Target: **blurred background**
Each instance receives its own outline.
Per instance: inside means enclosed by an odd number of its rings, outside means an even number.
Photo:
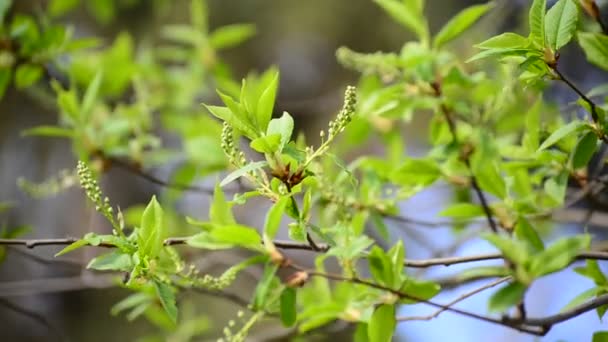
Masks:
[[[292,114],[296,120],[296,129],[307,134],[314,143],[320,129],[339,110],[343,89],[348,84],[356,84],[359,75],[340,66],[335,59],[335,50],[343,45],[360,52],[398,51],[412,36],[396,24],[370,0],[209,0],[210,28],[235,23],[253,23],[257,30],[256,35],[245,43],[221,53],[221,57],[232,69],[237,80],[252,70],[263,70],[272,65],[280,67],[281,81],[277,107]],[[111,306],[126,296],[128,292],[117,287],[116,277],[84,270],[85,263],[98,252],[91,248],[67,256],[58,261],[50,260],[59,247],[41,247],[34,250],[9,247],[5,261],[0,266],[0,339],[4,341],[133,341],[138,339],[214,341],[221,336],[225,322],[236,317],[239,307],[228,301],[203,294],[190,297],[181,310],[193,318],[191,326],[168,337],[153,337],[158,328],[143,319],[128,322],[124,315],[110,316]],[[56,123],[57,114],[53,107],[44,104],[37,95],[9,88],[0,105],[0,201],[11,201],[15,208],[0,214],[0,223],[10,227],[31,226],[29,237],[47,238],[84,235],[88,231],[107,232],[110,226],[85,202],[82,190],[74,187],[48,198],[32,198],[16,184],[19,177],[38,183],[65,169],[73,169],[76,161],[67,142],[60,139],[22,137],[20,131],[38,125]],[[109,43],[122,31],[131,32],[136,43],[155,41],[163,24],[188,22],[190,15],[190,1],[114,0],[110,19],[97,17],[87,6],[80,6],[60,21],[74,27],[77,36],[99,36]],[[428,322],[406,322],[398,324],[397,341],[532,341],[536,338],[444,312],[440,317]],[[566,270],[538,282],[528,294],[530,316],[540,316],[556,312],[589,285]],[[473,53],[471,46],[497,32],[525,28],[527,0],[499,2],[499,7],[452,47],[465,58]],[[121,209],[147,202],[151,195],[164,189],[121,169],[113,169],[102,178],[102,188]],[[433,254],[427,243],[438,251],[453,244],[449,230],[440,227],[430,232],[423,227],[411,227],[407,231],[391,226],[392,237],[404,239],[409,258],[423,258]],[[543,340],[589,341],[593,331],[601,328],[594,311],[555,327]],[[448,194],[438,190],[423,192],[402,206],[403,211],[419,218],[432,219]],[[428,0],[426,13],[434,32],[461,8],[484,1]],[[577,50],[563,55],[571,78],[586,89],[606,77],[586,66]],[[407,137],[408,154],[419,154],[426,146],[426,118],[415,117],[402,136]],[[179,212],[205,219],[209,199],[199,194],[187,194],[176,204]],[[288,336],[278,323],[270,321],[255,328],[250,335],[250,341],[289,340]],[[198,261],[197,266],[211,272],[219,272],[243,256],[215,252]],[[350,340],[352,331],[348,326],[336,324],[302,340]],[[252,270],[233,286],[229,289],[246,300],[260,271]],[[264,220],[256,214],[268,204],[260,203],[238,212],[239,219],[253,225]],[[460,304],[464,308],[485,313],[489,290]],[[48,4],[46,0],[15,1],[19,11],[38,13]],[[490,251],[490,247],[480,243],[464,243],[452,254],[459,255]],[[433,269],[424,276],[440,278],[456,273],[459,267]],[[403,315],[429,314],[433,308],[415,305],[403,308]],[[557,86],[552,93],[558,102],[565,103],[574,100],[572,94]],[[447,302],[476,284],[440,294],[436,301]],[[175,165],[167,164],[153,170],[157,177],[166,178]],[[159,132],[165,145],[179,147],[179,142],[168,132]],[[218,101],[209,90],[203,100],[213,103]]]

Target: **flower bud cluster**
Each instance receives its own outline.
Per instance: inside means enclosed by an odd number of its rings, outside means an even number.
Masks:
[[[77,165],[77,172],[81,186],[84,189],[87,196],[95,205],[95,210],[104,215],[113,226],[115,229],[119,226],[114,216],[114,211],[110,204],[110,201],[108,197],[104,197],[98,183],[89,167],[83,162],[79,161]]]
[[[345,92],[343,108],[341,110],[338,114],[335,120],[330,121],[329,125],[328,134],[328,139],[332,140],[335,136],[343,131],[347,125],[351,121],[356,109],[356,104],[357,100],[356,95],[356,88],[352,86],[348,86]]]
[[[246,162],[245,156],[243,152],[238,150],[235,145],[234,138],[234,132],[232,127],[226,122],[224,122],[221,137],[221,147],[224,152],[229,159],[229,161],[232,165],[239,166],[245,164]]]

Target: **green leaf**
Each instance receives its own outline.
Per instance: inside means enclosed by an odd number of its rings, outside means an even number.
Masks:
[[[276,235],[280,227],[281,220],[283,215],[285,211],[286,205],[291,201],[291,197],[285,196],[279,199],[270,209],[267,213],[264,228],[264,232],[268,238],[273,239]]]
[[[570,265],[575,259],[578,253],[581,251],[589,248],[591,241],[591,235],[579,235],[581,236],[568,237],[560,239],[548,247],[542,252],[532,257],[530,265],[530,273],[535,276],[538,277],[558,271]]]
[[[80,118],[82,122],[86,122],[90,116],[94,105],[97,100],[100,88],[103,78],[103,71],[99,70],[87,88],[82,101]]]
[[[214,31],[209,36],[209,44],[215,49],[219,50],[236,46],[249,39],[256,34],[256,29],[254,24],[233,24],[220,27]]]
[[[155,196],[153,196],[143,213],[138,233],[138,241],[139,253],[141,257],[146,256],[153,258],[157,256],[162,248],[167,229],[163,220],[163,211]]]
[[[545,30],[547,43],[553,51],[557,51],[563,46],[567,44],[571,39],[576,29],[578,17],[578,9],[576,4],[571,0],[559,0],[556,4],[552,6],[546,15],[545,22]]]
[[[282,138],[280,134],[271,134],[273,135],[268,135],[260,137],[255,139],[250,142],[250,147],[256,151],[261,153],[270,154],[277,152],[280,152],[281,146],[281,140]]]
[[[60,256],[89,244],[87,240],[85,239],[80,239],[70,244],[54,255],[56,257]]]
[[[528,38],[527,38],[515,33],[508,32],[495,36],[474,46],[481,49],[523,49],[527,47],[529,43]]]
[[[451,205],[443,210],[437,215],[441,216],[448,217],[460,219],[465,219],[483,216],[485,215],[483,208],[479,205],[474,204],[470,203],[456,203]]]
[[[293,132],[294,125],[294,121],[290,114],[286,112],[283,112],[282,116],[279,118],[272,119],[269,123],[266,134],[270,136],[274,134],[280,134],[281,139],[279,151],[280,153],[290,140]]]
[[[490,312],[504,312],[508,309],[519,303],[522,299],[527,289],[525,285],[518,282],[513,282],[494,293],[489,300],[488,307]]]
[[[173,291],[170,286],[162,282],[158,281],[154,281],[156,293],[165,311],[172,322],[175,323],[177,322],[178,310],[176,304],[175,295]]]
[[[258,283],[254,293],[253,306],[253,310],[263,310],[268,303],[268,294],[277,270],[278,270],[278,266],[271,264],[266,264],[263,275]]]
[[[573,169],[578,169],[584,167],[588,164],[595,152],[597,147],[598,138],[595,132],[588,132],[578,141],[571,158],[571,164]]]
[[[272,115],[274,107],[277,92],[278,88],[279,78],[279,74],[278,70],[272,69],[268,71],[271,73],[269,78],[270,82],[266,84],[264,89],[259,99],[258,103],[256,107],[256,117],[258,125],[261,131],[266,131]]]
[[[60,137],[73,138],[75,133],[73,129],[71,129],[55,126],[38,126],[22,131],[21,136],[37,136],[56,137]]]
[[[427,24],[421,8],[416,8],[413,6],[408,6],[401,1],[395,0],[372,0],[381,7],[394,19],[403,26],[417,34],[420,39],[428,42],[429,33]]]
[[[391,174],[391,179],[394,183],[405,186],[428,186],[437,180],[442,175],[439,167],[435,161],[428,159],[409,159]]]
[[[295,289],[290,287],[286,287],[282,292],[280,298],[280,314],[281,320],[284,326],[289,327],[294,325],[297,319],[297,312],[296,308],[297,296],[296,298],[297,293]]]
[[[588,126],[585,122],[577,120],[571,122],[566,125],[561,126],[550,135],[541,145],[537,151],[541,151],[544,150],[553,145],[564,138]]]
[[[133,264],[130,255],[122,253],[119,251],[114,251],[109,253],[103,254],[92,259],[87,266],[88,269],[93,269],[102,271],[106,270],[121,271],[131,271]]]
[[[435,48],[438,48],[457,37],[471,26],[490,9],[494,6],[491,2],[486,4],[476,5],[467,8],[463,10],[445,24],[435,37],[433,44]]]
[[[400,301],[403,303],[416,303],[420,300],[426,300],[430,299],[439,293],[441,289],[440,285],[434,282],[426,280],[420,280],[413,278],[408,278],[404,283],[399,291],[411,297],[412,299],[405,298]]]
[[[563,312],[568,311],[575,307],[584,303],[593,298],[602,292],[602,289],[599,287],[593,287],[581,293],[574,298],[565,306],[559,311]]]
[[[597,260],[593,260],[587,259],[585,267],[578,267],[573,270],[580,274],[593,280],[596,285],[607,285],[608,281],[606,277],[600,268],[599,268]]]
[[[197,248],[211,250],[218,250],[229,249],[234,247],[234,245],[230,243],[220,242],[215,239],[210,233],[205,231],[190,237],[186,240],[186,244],[192,247]]]
[[[225,177],[220,183],[220,188],[243,176],[250,172],[257,170],[264,167],[269,164],[265,161],[259,161],[257,162],[250,163],[243,167],[239,169],[234,171]]]
[[[525,264],[529,256],[529,255],[526,249],[522,244],[515,240],[492,233],[486,233],[481,236],[493,245],[499,250],[500,250],[504,257],[517,265]]]
[[[584,52],[586,56],[588,61],[597,66],[605,70],[608,70],[608,36],[599,33],[580,32],[578,35],[578,41]]]
[[[501,199],[505,199],[507,195],[506,183],[500,173],[499,168],[495,161],[488,160],[486,163],[483,159],[477,163],[476,163],[473,171],[477,181],[482,190],[486,191],[496,196]]]
[[[368,256],[368,260],[370,271],[375,281],[381,284],[389,287],[393,285],[395,277],[391,260],[381,248],[377,246],[373,246]]]
[[[396,325],[396,318],[395,316],[396,312],[395,305],[381,304],[374,312],[368,324],[368,328],[367,329],[370,342],[390,342],[394,333]]]
[[[258,232],[253,228],[237,224],[219,226],[213,229],[210,233],[210,235],[216,242],[234,245],[257,250],[261,249],[262,243],[261,237]]]
[[[238,115],[238,113],[233,113],[228,107],[212,106],[204,105],[207,110],[212,114],[218,118],[226,122],[232,126],[236,130],[237,130],[250,139],[256,139],[259,135],[254,127],[246,120]]]
[[[225,196],[219,184],[216,184],[214,191],[213,201],[210,207],[209,213],[209,217],[212,223],[220,225],[226,225],[235,224],[236,222],[232,212],[232,205],[226,201]]]
[[[17,69],[15,75],[15,86],[19,89],[27,88],[39,80],[43,73],[43,69],[40,65],[26,64],[21,64]]]
[[[544,48],[545,44],[545,22],[546,4],[546,0],[534,0],[531,6],[529,13],[529,17],[530,39],[540,48]]]
[[[568,182],[568,172],[565,170],[557,176],[547,179],[544,185],[544,190],[550,199],[557,205],[563,204],[565,198]]]
[[[522,241],[527,242],[534,252],[539,252],[544,250],[544,244],[542,240],[536,231],[531,225],[528,220],[523,217],[520,217],[517,222],[514,229],[515,235],[518,239]]]
[[[608,342],[608,331],[598,331],[593,333],[592,342]]]

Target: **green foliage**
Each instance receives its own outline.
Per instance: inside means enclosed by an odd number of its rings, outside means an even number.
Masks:
[[[415,35],[396,52],[359,53],[343,46],[336,53],[339,63],[362,74],[356,86],[346,86],[342,106],[331,116],[317,146],[306,140],[292,116],[276,106],[281,72],[272,66],[262,73],[251,72],[240,82],[233,79],[219,52],[242,43],[257,32],[252,24],[233,24],[210,31],[206,1],[192,0],[189,23],[170,24],[159,29],[160,39],[141,44],[128,32],[120,32],[106,45],[94,38],[74,39],[70,28],[52,23],[82,5],[106,25],[135,1],[104,1],[52,0],[43,19],[12,11],[11,1],[0,1],[1,38],[10,44],[0,50],[0,96],[12,84],[17,91],[50,96],[58,114],[57,123],[25,129],[22,136],[68,138],[78,163],[75,172],[63,172],[39,184],[19,180],[22,189],[37,197],[54,195],[79,181],[87,197],[113,228],[110,234],[89,232],[57,252],[57,257],[87,246],[110,248],[88,261],[87,269],[125,273],[124,287],[133,293],[113,307],[112,314],[125,313],[128,320],[144,317],[164,330],[161,340],[181,340],[175,336],[194,337],[209,326],[207,319],[188,314],[188,289],[223,292],[249,267],[264,267],[242,298],[249,299],[248,315],[241,313],[238,332],[233,321],[224,331],[224,338],[240,342],[261,318],[274,318],[300,335],[340,320],[357,325],[355,341],[391,341],[396,330],[398,305],[424,303],[450,312],[432,299],[443,290],[438,280],[408,270],[415,262],[404,258],[410,240],[394,237],[389,223],[424,224],[401,213],[400,204],[425,189],[444,185],[452,194],[432,204],[454,233],[471,230],[470,222],[483,222],[489,229],[472,237],[484,239],[498,250],[503,263],[464,270],[454,278],[457,284],[480,278],[510,276],[509,283],[493,293],[487,304],[489,311],[507,315],[512,307],[525,304],[526,291],[538,279],[567,269],[592,246],[592,235],[581,233],[547,242],[557,228],[550,224],[550,215],[567,203],[568,186],[594,184],[591,162],[606,140],[606,84],[585,93],[568,80],[559,55],[575,37],[590,63],[608,71],[608,39],[604,33],[583,31],[575,1],[559,0],[547,10],[547,0],[533,0],[528,15],[529,34],[501,33],[474,46],[481,50],[466,61],[449,43],[467,33],[494,5],[493,1],[463,9],[431,36],[423,0],[373,0],[386,14]],[[121,213],[102,192],[97,179],[115,165],[171,189]],[[192,257],[221,250],[246,250],[250,257],[230,265],[218,275],[199,273]],[[591,117],[574,119],[544,95],[549,81],[561,81],[580,97],[578,103]],[[564,311],[608,293],[607,278],[594,260],[573,270],[595,285],[578,295]],[[194,219],[179,213],[175,204],[186,190],[211,195],[207,217]],[[427,123],[428,150],[407,154],[402,128],[414,119]],[[255,226],[242,220],[237,209],[255,200],[266,203],[263,224]],[[148,174],[148,167],[170,162],[179,164],[167,183]],[[306,249],[317,254],[312,267],[303,267],[285,249]],[[382,148],[376,155],[351,153],[372,142]],[[192,185],[196,181],[216,178],[212,192]],[[14,239],[22,230],[1,230],[2,239]],[[180,142],[170,149],[161,139],[169,134]],[[274,240],[285,231],[293,241]],[[524,329],[506,319],[495,323]],[[596,308],[600,319],[608,308],[605,304]],[[334,274],[324,270],[331,263]]]

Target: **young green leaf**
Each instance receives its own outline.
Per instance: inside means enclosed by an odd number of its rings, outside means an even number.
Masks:
[[[296,321],[297,317],[297,312],[296,305],[297,299],[296,295],[297,295],[296,289],[290,287],[286,287],[282,292],[280,298],[280,314],[281,320],[284,326],[289,327],[294,325]]]
[[[232,126],[236,130],[240,131],[244,135],[250,139],[256,139],[259,135],[256,130],[246,119],[239,116],[238,113],[233,113],[228,107],[212,106],[205,105],[205,108],[212,114],[218,118],[226,122]]]
[[[130,255],[122,253],[118,251],[114,251],[112,252],[100,255],[91,260],[87,266],[88,269],[93,269],[102,271],[107,270],[119,271],[123,271],[127,272],[132,270],[133,264]]]
[[[282,138],[280,134],[272,134],[270,135],[263,136],[255,139],[250,142],[250,147],[256,151],[261,153],[270,154],[280,151],[281,145],[281,140]]]
[[[60,256],[89,244],[87,240],[85,239],[80,239],[70,244],[54,255],[56,257]]]
[[[456,203],[451,205],[443,210],[437,215],[441,216],[448,217],[459,219],[467,219],[486,215],[482,207],[478,205],[470,203]]]
[[[523,298],[527,289],[525,285],[518,282],[513,282],[494,293],[489,300],[488,305],[489,311],[494,312],[504,312],[508,309],[519,303]]]
[[[211,222],[215,224],[222,225],[226,225],[235,224],[236,222],[232,212],[232,204],[225,200],[225,195],[221,188],[219,184],[216,184],[214,191],[213,201],[210,207],[209,212],[209,217]]]
[[[376,282],[388,286],[392,286],[394,282],[395,276],[393,273],[393,269],[391,260],[381,248],[377,246],[373,246],[368,256],[368,261],[371,273]]]
[[[289,201],[291,201],[291,197],[285,196],[279,199],[270,209],[267,213],[264,228],[264,232],[271,240],[275,237],[280,227],[281,219],[285,211],[286,206]]]
[[[407,278],[399,291],[411,297],[412,299],[405,298],[401,299],[400,303],[412,304],[416,303],[420,300],[426,300],[430,299],[439,293],[441,289],[440,285],[432,281],[424,280],[420,280],[413,278]]]
[[[280,134],[281,138],[279,152],[283,150],[283,149],[291,139],[293,131],[294,125],[294,121],[290,114],[286,112],[283,112],[282,116],[279,118],[272,119],[269,124],[266,133],[267,135]]]
[[[428,26],[424,17],[420,9],[413,6],[408,6],[401,1],[395,0],[372,0],[381,7],[394,19],[402,25],[417,34],[418,37],[423,41],[428,41],[429,34],[428,31]]]
[[[178,310],[176,304],[175,295],[173,291],[170,286],[162,282],[158,281],[154,281],[155,290],[158,297],[167,315],[173,323],[177,323]]]
[[[578,306],[599,295],[604,294],[606,290],[599,287],[593,287],[581,293],[574,298],[565,306],[560,310],[561,312],[568,311],[572,309],[577,306]]]
[[[578,41],[584,52],[589,62],[605,70],[608,70],[608,36],[599,33],[580,32],[578,35]]]
[[[570,122],[566,125],[561,126],[548,137],[541,145],[538,150],[539,151],[546,149],[566,137],[576,132],[581,130],[588,125],[585,122],[578,120]]]
[[[381,304],[374,312],[368,324],[368,335],[370,342],[390,342],[394,333],[396,325],[396,318],[395,316],[396,312],[395,305]]]
[[[277,270],[278,266],[271,264],[266,264],[263,275],[258,283],[254,293],[253,303],[253,310],[263,310],[267,306],[268,302],[268,295],[274,278]]]
[[[82,101],[81,108],[80,118],[81,122],[87,122],[92,110],[95,103],[98,99],[99,90],[103,79],[103,71],[99,70],[87,88]]]
[[[18,66],[15,75],[15,86],[19,89],[27,88],[39,80],[43,73],[43,70],[41,66],[27,63]]]
[[[546,0],[534,0],[531,6],[529,13],[530,40],[536,44],[538,48],[545,48],[545,22],[546,4]]]
[[[234,47],[249,39],[256,34],[256,29],[254,24],[233,24],[220,27],[214,31],[209,36],[209,44],[215,49],[219,50]]]
[[[55,126],[37,126],[32,128],[22,131],[21,136],[35,136],[58,137],[63,137],[70,138],[74,137],[75,131],[72,129]]]
[[[140,226],[138,232],[138,244],[140,256],[146,256],[153,258],[157,256],[162,248],[167,229],[164,222],[163,211],[155,196],[153,196],[143,213]]]
[[[578,17],[578,6],[571,0],[560,0],[550,8],[546,15],[545,22],[545,31],[547,43],[552,50],[556,51],[568,43],[571,39],[576,29]]]
[[[526,48],[529,44],[528,38],[527,38],[515,33],[508,32],[495,36],[483,42],[474,46],[480,49],[522,49]]]
[[[594,333],[592,337],[592,342],[608,342],[608,331],[598,331]]]
[[[467,8],[462,11],[445,24],[435,37],[433,44],[435,48],[439,48],[448,42],[456,38],[471,26],[490,9],[494,6],[491,2],[486,4],[476,5]]]
[[[589,248],[591,241],[590,235],[579,235],[581,236],[568,237],[560,239],[548,247],[542,252],[532,257],[530,264],[530,273],[535,276],[538,277],[558,271],[566,267],[575,260],[577,254],[581,251]]]
[[[213,229],[210,233],[210,235],[216,242],[235,245],[256,250],[259,250],[262,246],[262,241],[258,232],[253,228],[237,224],[219,226]]]
[[[528,220],[523,217],[520,217],[517,222],[514,229],[515,235],[519,240],[527,243],[531,247],[534,252],[539,252],[544,250],[544,244],[542,240],[536,231],[531,225]]]
[[[277,70],[271,69],[270,81],[265,87],[259,99],[256,109],[257,110],[256,115],[258,126],[261,131],[266,131],[272,115],[278,88],[279,78],[279,73]]]
[[[589,162],[594,154],[597,148],[598,138],[596,132],[588,132],[579,140],[573,152],[571,159],[571,164],[573,169],[578,169],[584,167],[586,167]]]
[[[587,259],[585,267],[578,267],[573,270],[580,274],[593,280],[595,284],[603,286],[607,284],[608,282],[607,278],[599,267],[597,260],[591,260]]]
[[[409,159],[391,174],[391,180],[397,184],[407,186],[427,186],[433,183],[441,176],[441,172],[436,162],[428,159]]]
[[[250,172],[257,170],[264,167],[268,165],[268,162],[264,161],[259,161],[257,162],[250,163],[243,167],[234,171],[225,177],[220,183],[220,188],[243,176]]]
[[[517,265],[525,264],[529,257],[529,253],[523,244],[518,241],[496,234],[486,233],[481,236],[493,245],[500,250],[504,257]]]

